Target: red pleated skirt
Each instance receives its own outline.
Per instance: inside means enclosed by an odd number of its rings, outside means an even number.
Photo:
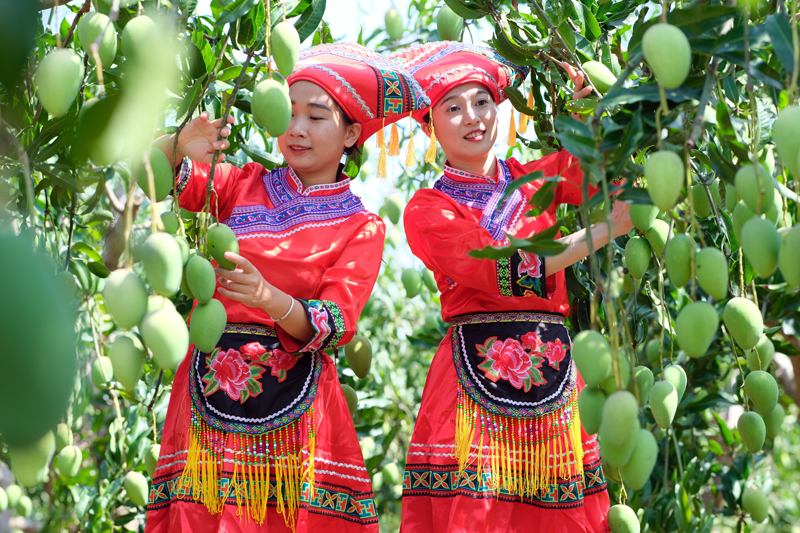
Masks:
[[[295,533],[378,533],[378,519],[370,478],[365,467],[357,435],[332,360],[323,353],[323,366],[316,395],[312,405],[315,419],[314,486],[303,485],[295,522]],[[191,421],[191,400],[189,392],[189,369],[191,357],[187,356],[176,373],[161,442],[161,451],[151,486],[145,533],[181,533],[292,532],[283,515],[277,511],[276,480],[273,473],[264,522],[258,523],[241,510],[233,496],[224,501],[221,512],[212,515],[203,503],[195,500],[179,483],[187,461],[189,432]],[[232,433],[226,442],[220,484],[228,482],[234,474],[228,465],[234,462],[241,440],[235,441]],[[302,429],[302,439],[308,439],[307,430]]]
[[[609,503],[596,437],[587,435],[581,427],[584,478],[564,480],[535,497],[526,497],[506,491],[494,492],[478,477],[475,469],[469,468],[459,477],[457,460],[454,456],[458,392],[458,378],[454,363],[450,333],[441,344],[433,360],[426,382],[419,413],[409,448],[404,478],[401,533],[503,533],[537,531],[552,533],[605,533],[609,531],[606,519]],[[578,390],[584,388],[583,380],[578,376]],[[473,447],[478,444],[476,436]]]

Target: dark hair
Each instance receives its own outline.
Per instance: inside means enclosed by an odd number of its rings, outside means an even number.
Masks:
[[[351,126],[356,123],[345,112],[337,102],[334,102],[346,126],[347,127]],[[349,147],[345,146],[343,153],[345,155],[351,155],[357,151],[361,154],[361,148],[357,146],[357,141],[353,145]]]

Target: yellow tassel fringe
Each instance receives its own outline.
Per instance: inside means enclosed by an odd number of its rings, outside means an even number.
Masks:
[[[432,121],[432,119],[430,123],[431,131],[430,141],[424,160],[427,163],[433,163],[436,161],[437,143],[435,132]]]
[[[377,141],[380,150],[377,173],[377,177],[380,179],[385,179],[387,175],[387,149],[383,129],[379,129],[377,135]]]
[[[276,484],[277,512],[283,515],[286,525],[294,532],[304,484],[308,483],[312,491],[314,486],[315,429],[315,417],[313,406],[300,418],[308,424],[308,443],[301,443],[300,420],[262,435],[250,435],[221,431],[207,425],[193,413],[193,422],[188,437],[187,461],[178,484],[178,490],[191,495],[194,500],[203,503],[211,515],[220,513],[229,498],[235,497],[237,509],[236,514],[244,524],[253,519],[259,526],[266,520],[272,475]],[[227,472],[223,465],[223,458],[227,464],[233,463],[233,470],[226,484]],[[235,451],[231,453],[225,446],[232,446]],[[304,470],[304,456],[309,463]]]
[[[516,126],[514,115],[514,110],[512,107],[511,111],[508,140],[508,147],[512,147],[516,145],[516,139],[517,135]]]
[[[489,487],[498,494],[502,491],[527,497],[540,496],[560,480],[566,481],[573,478],[583,479],[583,453],[576,390],[574,390],[565,406],[555,411],[536,418],[518,418],[502,416],[489,412],[472,399],[459,383],[455,439],[455,454],[459,467],[459,477],[469,466],[476,467],[478,479],[483,479],[483,473],[488,470],[490,474]]]
[[[407,146],[407,152],[405,162],[405,166],[410,168],[415,166],[416,162],[414,142],[413,124],[410,132],[409,140]]]
[[[388,156],[392,156],[392,157],[400,155],[400,147],[399,134],[398,129],[395,123],[392,123],[391,127],[391,131],[390,140],[388,148]]]

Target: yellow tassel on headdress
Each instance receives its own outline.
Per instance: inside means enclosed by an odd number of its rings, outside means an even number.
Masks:
[[[511,109],[511,114],[509,130],[508,141],[508,147],[512,147],[516,145],[516,138],[517,136],[516,125],[514,117],[514,108]]]
[[[527,129],[527,123],[530,117],[524,113],[520,113],[519,129],[519,133],[526,133]],[[529,108],[533,109],[534,104],[533,91],[533,87],[531,83],[526,104]]]
[[[436,159],[437,144],[436,137],[432,121],[432,119],[430,123],[431,132],[430,141],[424,160],[427,163],[434,163]]]
[[[377,173],[377,177],[380,179],[385,179],[387,175],[387,171],[386,167],[387,163],[387,151],[383,129],[379,129],[377,136],[377,142],[379,146],[380,150]]]
[[[414,139],[413,122],[410,128],[409,140],[407,146],[407,152],[405,162],[405,167],[412,167],[416,165],[415,150],[414,143]]]
[[[394,122],[391,127],[391,131],[390,140],[388,148],[388,156],[399,156],[400,152],[399,138],[399,134],[398,129]]]

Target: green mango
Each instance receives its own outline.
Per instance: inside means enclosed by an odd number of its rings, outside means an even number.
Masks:
[[[218,223],[211,225],[208,229],[208,245],[210,254],[217,262],[220,267],[229,270],[235,270],[236,264],[224,258],[224,254],[227,252],[239,253],[239,246],[237,238],[229,226],[223,224]]]
[[[16,507],[17,514],[24,518],[30,518],[32,511],[32,501],[27,495],[23,495],[20,500]]]
[[[191,342],[202,352],[207,353],[211,353],[216,347],[224,331],[227,321],[227,314],[224,305],[218,300],[213,298],[205,304],[198,304],[192,312],[189,329]]]
[[[603,407],[606,397],[602,390],[586,387],[579,393],[578,402],[579,413],[581,424],[586,433],[590,435],[596,434],[599,430],[602,418]]]
[[[149,476],[152,480],[155,471],[160,453],[161,445],[155,444],[150,446],[150,447],[145,454],[145,466]]]
[[[592,330],[586,330],[579,333],[573,340],[572,357],[587,387],[597,387],[610,376],[612,371],[612,354],[609,342],[602,334]]]
[[[98,51],[98,55],[101,63],[100,68],[105,69],[109,67],[113,62],[115,58],[117,50],[117,36],[114,25],[107,16],[96,11],[91,11],[83,16],[78,25],[78,35],[83,48],[92,63],[96,63],[94,55],[91,52],[91,47],[98,38],[102,35]]]
[[[773,191],[774,199],[772,203],[772,207],[765,213],[765,218],[770,221],[771,221],[773,225],[778,225],[779,221],[783,218],[783,199],[776,187]]]
[[[630,274],[637,279],[641,279],[647,271],[651,256],[651,250],[650,246],[645,238],[636,236],[628,240],[625,249],[625,258]]]
[[[157,233],[149,235],[143,244],[142,253],[144,270],[148,282],[159,295],[170,297],[178,292],[183,274],[183,262],[180,247],[171,235],[164,233]]]
[[[732,219],[734,234],[739,242],[741,241],[742,230],[746,222],[757,216],[753,211],[752,212],[743,201],[739,201],[735,206],[733,210]]]
[[[671,425],[675,415],[679,401],[678,393],[674,386],[669,381],[661,380],[654,384],[649,397],[650,408],[653,416],[659,426],[665,429]]]
[[[616,77],[607,66],[600,62],[591,60],[582,64],[583,71],[588,75],[590,83],[596,90],[602,94],[605,94],[611,86],[613,86],[616,81]]]
[[[150,153],[150,164],[153,176],[155,192],[155,201],[160,202],[166,199],[169,195],[173,188],[173,181],[174,177],[173,170],[166,155],[159,149],[153,148]],[[148,173],[144,164],[140,162],[136,166],[135,171],[135,175],[137,183],[141,190],[149,197],[151,196]],[[178,230],[173,231],[166,230],[169,233],[176,234]]]
[[[420,293],[422,285],[422,276],[418,270],[407,268],[401,273],[401,280],[408,298],[412,298]]]
[[[59,287],[67,302],[73,301],[79,293],[79,287],[74,275],[68,271],[59,271],[55,277],[59,285]]]
[[[762,370],[766,370],[774,358],[775,350],[774,346],[767,336],[762,335],[754,348],[746,352],[747,363],[748,367],[751,371]]]
[[[187,299],[191,300],[195,299],[188,285],[186,270],[184,266],[183,276],[180,287],[180,291]]]
[[[727,212],[732,214],[736,205],[739,201],[738,195],[736,191],[735,185],[726,182],[725,185],[726,194],[725,201],[725,208]]]
[[[146,507],[149,494],[149,489],[147,481],[141,473],[133,471],[127,473],[124,479],[123,486],[127,495],[129,500],[135,505],[142,507]]]
[[[602,428],[598,436],[598,440],[600,447],[600,452],[601,458],[613,468],[620,468],[629,462],[638,439],[638,432],[640,428],[638,420],[636,420],[635,425],[621,445],[617,447],[604,440]]]
[[[123,30],[121,40],[122,51],[126,58],[141,61],[145,61],[154,53],[153,44],[156,37],[157,29],[152,19],[145,15],[141,15],[127,22]]]
[[[796,288],[800,287],[800,225],[796,225],[784,233],[781,244],[779,256],[779,267],[782,275],[788,284]]]
[[[728,295],[728,263],[724,254],[718,249],[714,247],[707,247],[700,250],[695,256],[695,275],[698,283],[701,289],[718,300],[724,300]]]
[[[114,270],[106,279],[102,293],[107,309],[118,326],[123,329],[130,329],[139,323],[145,315],[147,308],[147,289],[141,278],[129,270],[125,269]]]
[[[139,328],[146,346],[152,353],[154,361],[162,369],[174,369],[183,359],[189,347],[189,332],[183,319],[170,302],[152,312],[148,313],[142,321]]]
[[[8,448],[12,471],[17,481],[22,485],[30,488],[39,485],[47,474],[49,464],[55,452],[55,436],[52,431],[48,431],[42,437],[30,444],[15,446],[10,444]],[[22,496],[18,500],[17,506],[21,500]]]
[[[759,523],[763,522],[767,519],[769,510],[769,501],[762,491],[753,487],[747,487],[742,494],[742,507],[752,518],[755,522]]]
[[[777,269],[781,244],[781,239],[773,223],[768,220],[758,217],[754,217],[746,222],[741,232],[741,245],[745,256],[761,278],[765,279],[772,275]]]
[[[683,233],[678,233],[672,237],[666,247],[664,260],[666,267],[668,277],[676,287],[683,287],[691,280],[691,258],[692,248],[696,246],[691,237]]]
[[[776,147],[781,160],[791,175],[796,178],[800,177],[798,162],[798,158],[800,155],[800,107],[796,106],[790,106],[781,110],[773,124],[772,129],[772,139]]]
[[[744,350],[749,350],[756,346],[763,333],[763,319],[759,309],[751,300],[740,297],[736,297],[729,300],[726,305],[723,314],[723,320],[728,331],[739,346]]]
[[[647,184],[647,190],[651,200],[662,212],[669,212],[675,205],[680,195],[685,180],[683,160],[674,152],[668,151],[661,151],[651,154],[647,160],[644,173]]]
[[[265,78],[253,90],[251,102],[251,107],[254,118],[258,124],[262,125],[270,136],[279,137],[287,131],[291,122],[291,100],[287,86],[273,79]]]
[[[445,4],[438,9],[436,20],[437,31],[442,41],[460,41],[462,32],[464,27],[464,20]]]
[[[160,216],[161,221],[164,227],[164,231],[169,234],[176,235],[179,233],[181,225],[179,216],[173,211],[164,211]]]
[[[91,367],[91,379],[95,387],[100,390],[107,388],[110,382],[113,381],[113,365],[109,358],[104,356],[100,356],[94,360]]]
[[[660,359],[659,355],[661,344],[658,339],[650,339],[645,346],[645,352],[648,362],[654,368],[660,366]],[[668,355],[669,351],[668,346],[664,346],[664,353]]]
[[[764,417],[765,426],[767,434],[772,438],[774,438],[780,433],[783,422],[786,415],[784,407],[779,402],[769,414]]]
[[[641,204],[632,204],[629,208],[629,212],[631,220],[635,228],[644,233],[650,230],[651,227],[658,214],[658,209],[655,205]]]
[[[628,386],[628,390],[635,395],[634,384],[635,383],[638,390],[638,403],[642,408],[647,402],[654,383],[654,377],[652,371],[648,368],[644,366],[636,366],[634,369],[634,373],[635,381],[632,381]]]
[[[63,448],[56,458],[56,463],[59,473],[62,478],[73,478],[79,473],[82,460],[82,453],[80,449],[72,444]]]
[[[191,293],[200,304],[207,304],[212,298],[216,289],[217,278],[213,267],[209,261],[197,255],[190,258],[186,265],[185,276],[188,287]]]
[[[629,294],[633,294],[635,289],[634,280],[633,276],[626,272],[623,277],[622,287],[623,291]]]
[[[358,399],[356,391],[350,386],[345,384],[341,384],[341,386],[346,402],[348,408],[353,419],[356,415],[358,404]]]
[[[630,380],[630,364],[626,354],[622,354],[618,361],[621,369],[619,371],[622,382],[622,389],[628,389]],[[600,386],[607,395],[611,395],[618,390],[612,365],[612,373]]]
[[[742,199],[750,210],[757,214],[763,214],[773,207],[774,202],[773,181],[771,176],[767,170],[759,164],[757,165],[748,164],[740,168],[735,175],[735,183],[738,197]],[[759,178],[761,183],[759,186]]]
[[[15,484],[10,484],[5,490],[8,502],[8,508],[16,508],[23,494],[21,487]]]
[[[645,60],[655,75],[659,83],[668,89],[674,89],[682,85],[686,79],[690,70],[692,58],[691,46],[685,34],[678,27],[665,23],[657,23],[647,29],[642,37],[641,45]]]
[[[68,49],[56,49],[45,56],[40,63],[35,74],[36,91],[43,108],[54,117],[63,116],[72,106],[83,82],[84,74],[84,65],[78,54]]]
[[[434,294],[438,292],[438,287],[433,272],[425,268],[422,274],[422,278],[423,282],[428,289]]]
[[[651,228],[645,235],[653,252],[661,259],[665,247],[668,240],[670,240],[670,233],[669,224],[662,220],[655,219]]]
[[[659,455],[659,449],[656,439],[652,433],[645,429],[640,429],[637,434],[637,441],[632,454],[627,464],[621,467],[622,479],[635,490],[641,490],[650,478]]]
[[[638,428],[639,423],[638,418],[639,407],[635,397],[629,391],[621,390],[610,395],[606,400],[603,407],[601,426],[599,430],[604,442],[613,446],[621,446],[626,440],[632,431]]]
[[[7,495],[5,491],[1,486],[0,488],[0,513],[5,512],[8,508],[8,499]]]
[[[354,335],[351,341],[345,347],[345,356],[348,364],[358,378],[363,379],[368,375],[370,368],[373,354],[371,344],[367,338],[360,335]]]
[[[108,95],[102,99],[94,98],[86,100],[80,110],[78,118],[78,128],[76,138],[76,145],[81,153],[89,156],[92,162],[97,166],[107,166],[121,161],[126,139],[109,127],[120,99],[119,95]]]
[[[686,305],[679,313],[675,325],[678,344],[690,357],[697,358],[702,357],[707,351],[716,334],[719,324],[719,319],[716,309],[707,302],[698,301]]]
[[[72,431],[68,425],[63,423],[59,423],[56,429],[55,435],[56,445],[56,452],[60,452],[63,448],[69,445],[73,444],[73,435]]]
[[[768,373],[764,371],[753,371],[748,374],[744,381],[744,390],[757,411],[763,416],[768,416],[777,404],[779,393],[778,387],[774,378]]]
[[[188,260],[191,255],[196,255],[196,250],[192,249],[189,244],[187,239],[181,235],[174,235],[173,237],[176,242],[179,246],[181,253],[182,267],[184,267]]]
[[[130,333],[122,333],[115,338],[108,349],[109,357],[112,364],[114,379],[122,385],[127,390],[132,391],[142,376],[146,355],[146,350],[137,336]]]
[[[403,212],[404,204],[402,199],[398,194],[393,194],[386,198],[384,205],[385,210],[388,217],[391,222],[396,225],[399,224],[400,219]]]
[[[397,10],[393,8],[387,10],[384,17],[386,31],[391,41],[396,41],[400,39],[404,32],[404,24],[401,16]]]
[[[270,46],[272,54],[279,71],[284,77],[288,77],[292,72],[299,58],[300,39],[297,31],[292,23],[284,21],[274,26],[270,38]]]
[[[708,195],[705,191],[705,187],[701,184],[696,184],[692,186],[692,202],[695,215],[701,218],[707,218],[713,214],[713,210]]]
[[[82,223],[86,225],[100,224],[114,220],[114,215],[109,211],[101,209],[95,209],[86,215],[82,217]]]
[[[618,468],[610,466],[607,460],[603,459],[602,462],[602,470],[605,478],[613,481],[618,484],[622,483],[619,477]]]
[[[743,442],[750,453],[756,453],[763,447],[766,436],[766,429],[765,422],[759,414],[752,411],[741,414],[737,423],[737,428],[741,436]]]
[[[688,382],[686,373],[682,366],[675,364],[665,366],[663,379],[670,382],[676,389],[678,396],[678,402],[680,402],[684,395]]]

